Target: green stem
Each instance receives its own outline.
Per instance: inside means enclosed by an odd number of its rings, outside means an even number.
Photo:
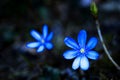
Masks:
[[[120,70],[120,66],[114,61],[110,55],[110,54],[104,42],[104,40],[101,33],[99,21],[97,19],[96,21],[96,25],[98,34],[101,42],[104,50],[106,54],[110,60],[115,66],[118,70]]]

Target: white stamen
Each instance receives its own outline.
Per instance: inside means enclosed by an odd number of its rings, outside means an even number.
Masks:
[[[84,48],[81,48],[80,51],[82,53],[86,52],[85,51]]]
[[[41,42],[44,43],[45,42],[42,38]]]

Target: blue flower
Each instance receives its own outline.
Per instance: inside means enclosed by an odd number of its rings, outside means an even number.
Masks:
[[[43,35],[39,34],[37,31],[33,30],[30,32],[31,36],[37,40],[35,42],[31,42],[27,43],[26,47],[27,46],[29,48],[37,48],[37,52],[41,52],[46,48],[49,50],[53,48],[53,44],[50,42],[53,36],[53,32],[50,32],[50,34],[48,34],[48,27],[49,26],[45,25],[44,24],[43,29],[42,31]]]
[[[67,51],[63,53],[64,58],[67,59],[71,59],[75,58],[74,62],[73,60],[72,68],[75,70],[79,68],[79,67],[83,70],[87,70],[89,67],[89,63],[88,58],[95,60],[98,59],[99,55],[96,51],[92,50],[96,45],[97,43],[97,38],[96,37],[92,37],[88,42],[86,46],[86,43],[87,35],[85,30],[81,30],[78,35],[78,45],[75,40],[69,37],[66,37],[64,40],[65,44],[69,47],[73,49],[69,50],[67,50]]]

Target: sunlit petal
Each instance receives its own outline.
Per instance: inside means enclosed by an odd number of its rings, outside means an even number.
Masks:
[[[44,46],[42,44],[37,50],[37,52],[42,52],[44,50]]]
[[[41,40],[41,36],[37,31],[33,30],[29,33],[33,36],[32,37],[39,41]]]
[[[31,43],[27,43],[26,46],[26,47],[31,48],[35,48],[39,46],[41,44],[38,42],[29,42]]]
[[[88,41],[86,48],[87,50],[91,50],[92,49],[96,46],[97,42],[97,38],[93,37]]]
[[[78,42],[80,47],[84,47],[86,43],[87,35],[85,30],[81,30],[78,35]]]
[[[74,70],[78,69],[80,65],[80,57],[77,57],[73,62],[72,67]]]
[[[87,70],[89,67],[89,62],[86,56],[82,55],[84,56],[81,56],[80,64],[80,68],[83,70]]]
[[[78,52],[75,50],[69,50],[65,52],[64,51],[63,55],[65,59],[72,59],[76,57]]]
[[[50,33],[47,38],[47,41],[50,41],[51,40],[53,36],[53,32],[50,32]]]
[[[44,40],[47,36],[48,32],[48,26],[45,24],[43,27],[43,34]]]
[[[51,43],[45,43],[45,47],[50,50],[51,49],[53,48],[53,44]]]
[[[67,37],[64,39],[65,44],[69,47],[74,49],[78,49],[79,47],[75,40],[71,39],[73,38]]]
[[[86,54],[88,58],[96,60],[97,58],[98,60],[99,54],[95,51],[90,51]]]

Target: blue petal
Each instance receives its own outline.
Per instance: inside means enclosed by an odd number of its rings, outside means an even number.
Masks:
[[[45,25],[43,27],[43,34],[44,40],[47,36],[48,32],[48,27],[49,26]]]
[[[42,44],[37,50],[37,52],[42,52],[44,50],[44,46]]]
[[[96,46],[97,42],[97,38],[93,37],[88,41],[86,48],[87,50],[91,50],[92,49]]]
[[[37,31],[33,30],[29,33],[33,36],[31,37],[33,37],[37,40],[40,41],[41,40],[41,36]]]
[[[87,35],[85,30],[81,30],[78,35],[78,42],[80,47],[85,47],[87,36]]]
[[[31,48],[35,48],[39,46],[41,44],[38,42],[29,42],[31,43],[27,43],[26,46],[26,47]]]
[[[80,68],[83,70],[87,70],[89,67],[89,62],[86,56],[81,56],[80,64]]]
[[[45,47],[50,50],[51,49],[53,48],[53,44],[49,42],[50,43],[45,43]]]
[[[51,40],[53,36],[53,32],[52,32],[48,35],[47,40],[48,41],[50,41]]]
[[[65,59],[72,59],[76,57],[78,52],[75,50],[69,50],[65,52],[64,51],[63,55]]]
[[[99,54],[95,51],[89,51],[86,55],[88,58],[96,60],[97,58],[98,60]]]
[[[80,59],[82,58],[78,57],[73,61],[72,67],[74,70],[78,69],[80,65]]]
[[[76,42],[76,41],[69,37],[66,37],[64,40],[65,44],[69,47],[74,49],[78,49],[79,47]]]

